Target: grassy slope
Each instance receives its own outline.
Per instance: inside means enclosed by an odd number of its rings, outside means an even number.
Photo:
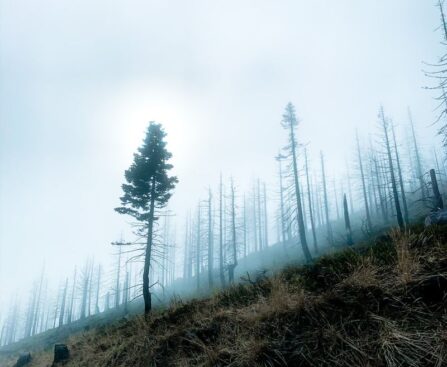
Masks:
[[[271,278],[264,278],[234,286],[208,299],[185,302],[175,301],[168,309],[156,312],[146,319],[142,316],[73,336],[68,341],[72,356],[67,366],[185,366],[189,365],[210,366],[404,366],[441,366],[447,364],[447,316],[446,312],[447,270],[447,228],[434,228],[427,230],[413,228],[411,232],[400,234],[396,232],[376,238],[373,245],[363,245],[324,257],[309,267],[289,267]],[[51,351],[44,351],[35,355],[31,366],[48,366],[51,361]],[[3,360],[0,365],[11,365]]]

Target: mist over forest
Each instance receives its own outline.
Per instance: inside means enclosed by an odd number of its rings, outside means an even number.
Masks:
[[[79,1],[75,3],[19,0],[0,3],[0,350],[58,330],[69,333],[165,308],[177,300],[206,299],[226,289],[272,277],[291,266],[312,266],[319,258],[345,250],[393,228],[405,233],[443,210],[447,190],[446,141],[445,46],[447,35],[443,1],[313,1],[139,2],[113,3]]]

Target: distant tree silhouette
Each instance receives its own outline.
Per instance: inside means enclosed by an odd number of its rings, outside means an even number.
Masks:
[[[293,183],[297,208],[297,215],[299,235],[303,253],[307,262],[311,262],[312,258],[308,246],[306,236],[306,228],[305,228],[303,211],[299,178],[297,158],[297,143],[295,130],[298,125],[298,121],[295,114],[295,108],[292,103],[289,102],[286,107],[282,120],[282,125],[284,129],[288,130],[289,138],[289,144],[288,146],[290,154],[292,158],[293,178]]]
[[[379,113],[380,122],[383,129],[384,141],[385,145],[388,164],[388,169],[390,176],[391,185],[392,191],[392,196],[394,201],[397,219],[399,227],[402,229],[404,228],[404,221],[400,204],[398,192],[397,187],[397,183],[394,170],[394,166],[389,135],[389,121],[385,116],[383,107],[381,107]]]
[[[145,307],[145,313],[150,313],[152,306],[152,302],[149,281],[149,271],[151,263],[153,246],[154,246],[154,224],[157,220],[156,211],[166,206],[174,188],[178,180],[176,176],[169,176],[169,172],[173,166],[167,162],[173,156],[167,149],[165,139],[166,135],[160,123],[150,122],[146,135],[142,145],[134,155],[134,161],[128,170],[125,171],[125,178],[127,183],[123,184],[122,187],[124,194],[121,198],[121,202],[122,206],[115,209],[118,213],[130,215],[140,222],[144,224],[146,235],[146,244],[144,258],[143,281],[143,295]]]

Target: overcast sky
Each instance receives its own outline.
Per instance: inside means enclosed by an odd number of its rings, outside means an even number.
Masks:
[[[26,291],[44,264],[50,277],[61,279],[88,256],[107,263],[112,251],[110,243],[129,231],[128,220],[112,211],[118,205],[123,176],[150,120],[162,121],[168,134],[168,144],[180,182],[170,205],[179,218],[204,195],[209,184],[215,185],[221,171],[226,178],[233,174],[241,193],[257,175],[267,181],[274,192],[276,167],[273,157],[287,140],[280,126],[281,115],[287,102],[293,102],[302,121],[299,132],[300,142],[309,142],[314,158],[321,148],[328,158],[328,169],[331,175],[342,174],[346,159],[352,160],[352,143],[355,127],[365,136],[375,129],[377,110],[381,103],[396,122],[405,127],[407,105],[411,106],[420,136],[428,142],[433,138],[434,104],[431,93],[422,88],[429,83],[423,73],[423,61],[434,62],[441,53],[438,13],[431,0],[371,0],[207,1],[0,0],[0,305],[16,286]]]

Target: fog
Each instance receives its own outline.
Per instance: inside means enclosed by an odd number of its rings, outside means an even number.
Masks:
[[[273,158],[287,143],[287,133],[279,125],[284,108],[289,101],[293,102],[301,122],[298,131],[299,143],[307,143],[314,171],[319,169],[319,151],[324,150],[328,175],[332,178],[344,177],[346,164],[355,162],[355,128],[365,142],[376,139],[378,109],[381,104],[404,136],[408,129],[407,106],[411,107],[418,136],[427,161],[431,159],[433,141],[438,143],[434,123],[437,115],[433,92],[423,89],[432,82],[422,72],[442,54],[438,12],[431,2],[414,0],[324,1],[101,1],[46,1],[0,0],[0,316],[15,295],[26,301],[33,283],[43,268],[54,289],[89,257],[104,265],[106,276],[110,276],[116,250],[109,244],[121,238],[132,240],[131,220],[114,212],[122,192],[123,175],[142,140],[149,120],[162,123],[167,133],[168,148],[173,154],[174,172],[180,180],[169,205],[178,246],[176,278],[182,274],[182,242],[186,212],[195,209],[199,200],[206,199],[208,187],[217,190],[221,172],[226,184],[234,177],[239,197],[251,188],[256,177],[266,182],[269,198],[269,216],[273,218],[277,210],[277,164]],[[276,228],[271,220],[269,242],[276,242]]]

